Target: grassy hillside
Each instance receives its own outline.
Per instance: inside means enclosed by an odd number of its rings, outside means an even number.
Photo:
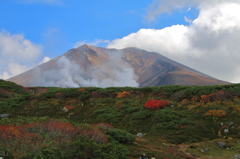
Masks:
[[[119,132],[124,131],[120,142],[119,138],[115,137],[114,141],[118,141],[118,143],[128,149],[127,157],[138,158],[143,153],[150,155],[154,154],[158,159],[205,158],[212,156],[212,158],[231,158],[240,152],[239,120],[240,106],[240,84],[236,84],[216,86],[182,86],[170,85],[158,87],[134,88],[129,87],[113,88],[93,88],[95,87],[84,88],[24,88],[15,84],[4,81],[0,81],[0,89],[7,91],[13,95],[9,96],[3,95],[0,91],[0,114],[10,114],[9,118],[0,119],[0,124],[5,125],[29,123],[37,122],[43,124],[50,119],[72,124],[74,126],[84,124],[91,126],[101,123],[104,125],[111,125],[114,129],[111,131],[103,131],[108,136],[119,136]],[[135,135],[135,140],[129,139],[128,133]],[[137,133],[142,133],[144,137],[137,137]],[[104,153],[107,148],[103,146],[101,150]],[[109,138],[109,142],[114,140]],[[114,158],[123,158],[118,156]],[[66,111],[63,110],[64,106]]]

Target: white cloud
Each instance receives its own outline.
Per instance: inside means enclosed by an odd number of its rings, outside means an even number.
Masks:
[[[38,3],[42,3],[54,5],[62,5],[63,4],[63,0],[18,0],[18,2],[23,3],[31,3],[29,4]]]
[[[185,22],[189,23],[193,23],[191,22],[194,21],[186,17],[184,17]]]
[[[97,39],[92,42],[89,42],[85,40],[86,41],[79,41],[75,43],[73,47],[76,48],[77,48],[85,44],[93,46],[98,46],[100,44],[109,44],[110,41],[109,40]]]
[[[142,29],[135,33],[133,33],[120,39],[113,40],[108,47],[113,48],[138,47],[150,51],[154,51],[202,72],[222,80],[240,83],[240,73],[238,73],[240,69],[239,58],[240,60],[240,38],[240,0],[215,0],[211,1],[203,0],[185,0],[181,1],[173,0],[167,1],[154,1],[155,4],[160,3],[163,5],[157,6],[155,12],[153,9],[151,16],[149,10],[148,15],[149,20],[153,20],[158,14],[171,11],[173,9],[184,7],[188,7],[194,5],[199,7],[199,15],[189,26],[179,25],[175,25],[160,30],[156,29]]]
[[[27,70],[33,67],[34,64],[41,54],[42,48],[42,47],[43,46],[34,44],[30,41],[24,38],[24,35],[20,34],[17,34],[13,35],[8,32],[4,30],[3,29],[0,33],[0,78],[6,79],[10,77],[14,76]]]
[[[7,66],[7,70],[5,71],[1,74],[0,75],[0,79],[7,79],[13,76],[13,75],[17,75],[21,73],[26,71],[27,70],[31,68],[30,66],[22,65],[21,65],[18,63],[9,63]]]
[[[187,7],[187,8],[194,7],[199,8],[197,9],[210,8],[213,6],[218,5],[224,3],[240,3],[240,0],[180,0],[182,1],[176,0],[154,0],[152,4],[149,5],[147,9],[147,13],[145,17],[148,21],[152,21],[157,19],[161,13],[169,13],[175,10],[176,10]]]

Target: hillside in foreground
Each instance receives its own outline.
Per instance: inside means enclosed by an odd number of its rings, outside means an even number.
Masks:
[[[34,157],[53,158],[57,156],[61,158],[102,158],[107,159],[113,158],[117,159],[138,158],[143,153],[150,155],[154,154],[157,159],[191,159],[204,158],[223,159],[232,158],[240,152],[239,120],[240,106],[240,84],[221,85],[209,86],[186,86],[170,85],[155,87],[136,88],[130,87],[122,87],[98,88],[94,87],[68,88],[46,87],[23,87],[19,86],[14,83],[0,80],[0,114],[9,114],[9,117],[0,119],[0,135],[1,139],[0,148],[0,154],[7,150],[10,153],[4,158],[32,158]]]

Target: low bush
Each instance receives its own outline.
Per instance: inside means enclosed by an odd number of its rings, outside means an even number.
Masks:
[[[141,120],[145,119],[149,117],[153,114],[153,112],[149,110],[141,110],[136,112],[135,112],[131,115],[131,119],[136,120]]]
[[[104,132],[106,132],[106,134],[110,136],[110,140],[113,139],[111,140],[118,141],[120,143],[133,143],[135,140],[135,136],[129,133],[124,130],[118,129],[108,129]]]
[[[161,109],[156,112],[153,118],[155,122],[157,127],[164,129],[173,129],[184,128],[185,126],[191,122],[187,121],[188,120],[183,117],[185,116],[171,109]]]

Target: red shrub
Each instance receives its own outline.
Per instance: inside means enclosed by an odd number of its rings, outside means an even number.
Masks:
[[[144,106],[145,107],[149,109],[157,109],[164,108],[168,105],[168,101],[154,100],[150,100],[146,102]]]

